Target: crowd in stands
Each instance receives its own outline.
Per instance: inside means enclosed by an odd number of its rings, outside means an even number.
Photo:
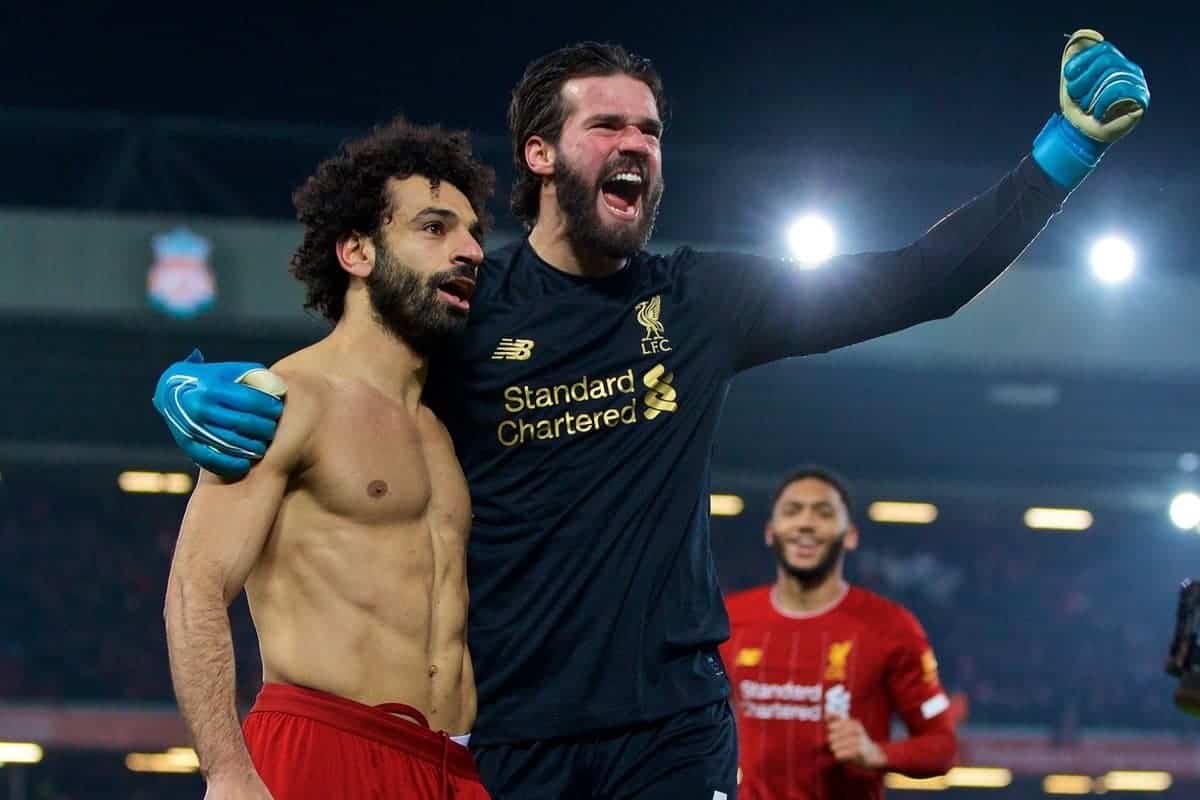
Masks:
[[[1049,726],[1064,739],[1083,729],[1137,729],[1200,735],[1200,722],[1183,716],[1171,706],[1174,683],[1163,671],[1180,579],[1200,573],[1200,542],[1160,530],[1129,536],[1106,533],[1050,536],[1015,527],[978,529],[948,524],[922,528],[865,526],[862,547],[848,558],[849,579],[904,604],[919,617],[938,653],[944,683],[951,692],[966,695],[969,725]],[[64,482],[22,483],[0,480],[0,694],[5,702],[167,704],[173,702],[162,615],[163,596],[173,547],[186,497],[136,495],[81,489]],[[748,517],[737,527],[725,521],[713,528],[719,567],[727,591],[771,580],[774,563],[755,521]],[[261,681],[256,642],[244,598],[231,609],[238,664],[238,699],[244,709],[252,703]],[[61,799],[104,796],[67,791],[63,786],[28,796]],[[71,770],[71,780],[82,781],[87,771]],[[141,797],[131,790],[114,796]]]

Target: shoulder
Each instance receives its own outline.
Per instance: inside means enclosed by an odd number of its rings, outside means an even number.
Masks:
[[[475,293],[472,302],[475,307],[493,297],[505,283],[508,276],[520,261],[528,249],[524,247],[525,239],[521,237],[497,247],[489,246],[485,248],[485,256],[477,272]]]
[[[766,610],[770,607],[770,585],[765,585],[730,593],[724,598],[731,623],[735,624],[741,621],[760,616]]]
[[[692,248],[684,246],[669,252],[654,253],[643,250],[633,256],[631,265],[644,274],[655,275],[666,275],[675,274],[690,267],[695,262],[696,253]]]
[[[513,265],[519,261],[525,251],[524,238],[520,238],[498,247],[488,247],[478,272],[480,281],[511,269]]]
[[[904,642],[915,640],[925,641],[926,636],[924,630],[915,615],[901,604],[862,587],[852,586],[848,599],[851,610],[884,637]]]
[[[333,382],[324,370],[321,360],[310,347],[292,354],[271,365],[270,370],[283,379],[287,386],[283,409],[274,438],[263,461],[264,465],[272,463],[282,468],[293,469],[302,463],[310,440],[334,390]]]

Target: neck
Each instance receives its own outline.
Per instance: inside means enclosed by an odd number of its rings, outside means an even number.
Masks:
[[[324,342],[331,352],[331,362],[338,373],[351,376],[368,384],[407,408],[415,411],[420,401],[427,373],[427,359],[412,348],[409,344],[386,329],[375,317],[370,306],[365,287],[351,287],[347,295],[344,315]]]
[[[568,274],[584,277],[603,277],[614,274],[625,266],[627,259],[609,257],[579,248],[568,236],[566,220],[560,209],[552,187],[543,190],[538,219],[529,235],[529,244],[540,258],[554,268]]]
[[[774,600],[785,611],[801,613],[825,610],[840,600],[849,587],[843,577],[841,569],[835,569],[822,579],[814,582],[804,582],[781,567],[777,567],[777,579],[773,590]]]

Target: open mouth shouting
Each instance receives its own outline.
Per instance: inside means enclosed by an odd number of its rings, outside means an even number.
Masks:
[[[469,311],[470,305],[475,289],[475,281],[469,277],[461,276],[454,276],[438,284],[437,289],[439,297],[448,305],[463,312]]]
[[[645,177],[641,169],[625,167],[609,175],[600,183],[602,203],[611,215],[622,221],[634,221],[640,216],[644,198]]]

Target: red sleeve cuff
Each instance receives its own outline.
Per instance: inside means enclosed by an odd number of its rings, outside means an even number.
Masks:
[[[952,732],[944,731],[937,731],[918,735],[902,741],[885,743],[881,747],[887,759],[886,770],[900,773],[915,778],[933,777],[944,774],[953,766],[957,749],[956,738]]]

